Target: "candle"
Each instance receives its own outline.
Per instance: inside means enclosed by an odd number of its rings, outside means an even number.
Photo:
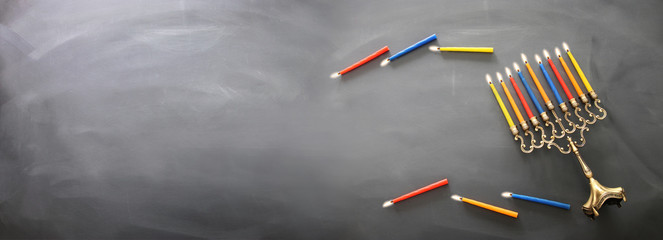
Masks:
[[[495,206],[481,202],[475,200],[462,197],[458,195],[452,195],[451,198],[457,201],[459,201],[463,202],[483,208],[489,210],[506,215],[511,217],[516,218],[518,217],[518,213],[514,211],[509,210]]]
[[[388,58],[382,61],[381,66],[383,67],[387,65],[392,61],[416,49],[436,39],[437,39],[436,33],[412,45],[407,48]]]
[[[562,66],[570,80],[578,96],[584,96],[584,94],[582,90],[578,84],[572,73],[569,68],[562,56],[561,53],[560,49],[556,47],[555,50],[555,51]]]
[[[498,79],[499,80],[503,90],[505,93],[509,102],[517,117],[518,121],[522,124],[524,121],[524,120],[520,112],[518,107],[515,103],[506,85],[503,80],[501,73],[497,72],[496,75]]]
[[[563,46],[567,53],[571,61],[579,75],[584,84],[587,89],[588,92],[593,92],[593,89],[589,83],[580,67],[570,50],[567,43],[563,42]]]
[[[515,91],[523,106],[527,114],[530,119],[534,117],[531,111],[529,106],[514,79],[509,68],[505,66],[505,70]]]
[[[513,63],[514,67],[514,68],[517,72],[532,102],[534,103],[535,107],[539,113],[540,114],[541,114],[545,113],[534,94],[531,88],[520,70],[519,66],[515,62]],[[526,104],[525,100],[524,102],[523,100],[523,104]]]
[[[495,97],[506,119],[508,123],[510,128],[514,128],[514,124],[511,118],[509,113],[505,107],[504,103],[503,102],[496,89],[492,83],[492,80],[489,74],[486,74],[486,80],[492,90]]]
[[[391,206],[396,203],[407,199],[423,193],[431,190],[448,184],[448,179],[444,179],[442,180],[426,186],[417,190],[411,192],[394,199],[390,200],[387,201],[383,203],[383,208],[386,208]]]
[[[521,53],[521,56],[524,63],[534,82],[543,99],[544,102],[548,108],[552,110],[554,107],[550,102],[550,101],[546,93],[539,81],[534,72],[528,63],[526,55],[523,53]]]
[[[524,200],[556,207],[568,210],[570,209],[570,205],[568,204],[550,200],[534,197],[524,195],[516,194],[509,192],[504,192],[503,191],[502,196],[506,198],[512,198]]]
[[[544,76],[554,95],[558,105],[564,102],[558,92],[547,71],[541,60],[541,59],[538,54],[535,54],[535,58],[538,63],[541,70]],[[553,110],[549,108],[551,107],[548,108],[551,110]]]
[[[488,53],[493,53],[494,49],[491,47],[447,47],[431,46],[430,45],[429,50],[435,52],[441,52],[445,51],[450,52],[469,52]]]
[[[358,67],[363,65],[368,62],[389,51],[389,50],[388,46],[384,46],[384,47],[368,56],[355,63],[348,67],[338,72],[334,73],[329,77],[333,78],[336,78]]]
[[[571,93],[564,81],[553,62],[547,50],[544,49],[543,52],[551,68],[551,69],[556,77],[565,94],[569,100],[574,99],[574,98]]]

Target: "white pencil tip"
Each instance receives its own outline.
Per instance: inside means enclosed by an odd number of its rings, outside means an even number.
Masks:
[[[512,197],[512,193],[510,192],[505,192],[501,193],[502,197],[506,198],[510,198]]]
[[[434,46],[431,46],[430,45],[429,50],[435,52],[439,52],[440,50],[439,51],[439,46],[438,46],[432,45]]]
[[[523,53],[521,53],[521,57],[524,63],[527,64],[528,62],[526,55]]]
[[[382,67],[384,67],[388,65],[390,61],[388,58],[384,60],[380,63],[381,68]]]
[[[451,198],[457,201],[462,201],[462,197],[458,195],[455,195],[455,194],[451,196]]]
[[[334,79],[339,77],[342,75],[337,72],[332,74],[331,73],[330,78]]]
[[[387,200],[389,201],[385,201],[382,206],[384,207],[382,208],[386,208],[392,206],[393,204],[392,200]]]

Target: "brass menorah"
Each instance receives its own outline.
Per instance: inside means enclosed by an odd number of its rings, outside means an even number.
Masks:
[[[544,146],[549,149],[555,148],[563,154],[573,154],[579,163],[586,178],[589,179],[590,191],[589,199],[582,207],[583,212],[589,217],[593,219],[599,215],[598,210],[605,204],[614,204],[621,208],[621,200],[626,201],[625,191],[622,187],[610,188],[603,186],[595,179],[591,170],[583,159],[579,151],[587,142],[583,133],[590,131],[588,127],[607,117],[607,111],[599,105],[601,101],[591,87],[565,44],[566,50],[580,76],[588,90],[588,94],[583,94],[558,50],[557,54],[563,67],[574,86],[584,107],[571,94],[546,51],[544,53],[553,71],[564,91],[573,110],[568,109],[567,102],[563,102],[538,55],[536,57],[542,72],[555,96],[558,103],[558,108],[549,100],[523,53],[523,60],[545,103],[545,111],[539,104],[524,76],[520,71],[518,64],[513,64],[529,96],[539,112],[539,116],[543,122],[542,124],[536,116],[532,114],[512,76],[510,70],[505,68],[513,86],[529,116],[530,125],[522,117],[502,78],[501,73],[496,74],[509,101],[520,122],[518,125],[513,124],[509,114],[493,85],[490,76],[486,76],[496,98],[508,122],[515,141],[520,143],[520,150],[525,153],[529,153]],[[563,118],[558,117],[558,111],[562,112]],[[519,124],[522,129],[522,135],[518,128]]]

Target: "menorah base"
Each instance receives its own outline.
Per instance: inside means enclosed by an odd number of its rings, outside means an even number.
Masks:
[[[593,219],[599,215],[598,210],[605,204],[615,204],[619,207],[621,207],[621,201],[626,201],[625,190],[621,187],[613,188],[609,188],[602,185],[596,180],[593,178],[593,174],[591,170],[584,161],[575,143],[570,137],[567,137],[571,149],[579,163],[582,169],[584,174],[589,181],[590,189],[590,194],[589,198],[582,208],[584,213],[589,217]]]
[[[606,187],[602,185],[596,180],[592,176],[589,179],[590,190],[590,194],[589,198],[582,208],[584,213],[589,217],[593,219],[599,215],[598,211],[604,204],[621,206],[621,201],[627,201],[624,189],[622,187],[610,188]]]

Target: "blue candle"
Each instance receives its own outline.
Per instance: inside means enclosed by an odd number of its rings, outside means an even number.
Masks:
[[[535,57],[544,76],[554,95],[558,105],[564,102],[558,92],[548,73],[543,64],[539,56],[537,55],[535,55]]]
[[[530,98],[534,104],[536,108],[539,113],[540,114],[544,113],[544,111],[533,93],[531,88],[527,82],[525,78],[521,72],[519,66],[514,61],[514,68],[517,72],[521,81],[523,84]]]
[[[523,200],[534,202],[547,205],[564,209],[568,210],[570,209],[570,205],[565,203],[562,203],[555,201],[534,197],[523,195],[507,192],[502,193],[502,196],[508,198],[510,197]]]
[[[436,33],[412,45],[405,49],[386,59],[381,63],[381,66],[386,66],[389,62],[394,60],[418,48],[432,41],[437,39]]]

